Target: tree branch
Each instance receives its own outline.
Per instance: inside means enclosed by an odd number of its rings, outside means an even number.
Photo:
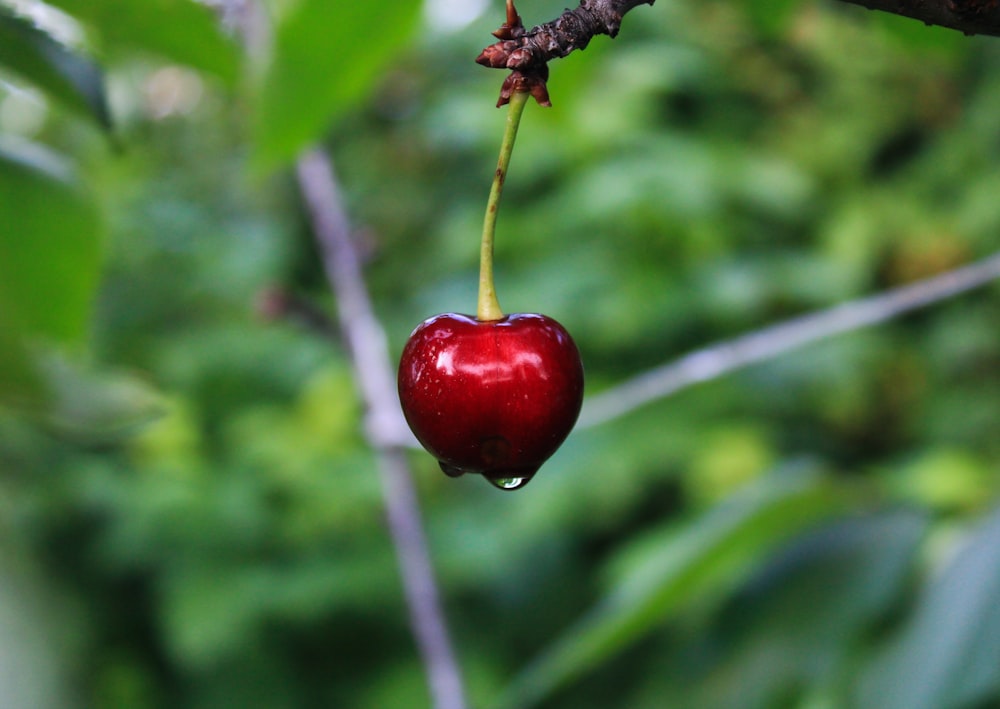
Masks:
[[[653,5],[655,0],[582,0],[577,8],[566,10],[554,20],[526,31],[514,7],[513,0],[507,0],[507,22],[494,34],[500,41],[485,48],[476,59],[477,63],[491,68],[510,69],[513,73],[505,80],[498,106],[506,104],[512,91],[520,90],[529,91],[541,105],[549,105],[545,82],[548,76],[547,64],[550,60],[564,57],[577,49],[584,49],[593,37],[601,33],[613,37],[619,33],[623,16],[638,5]]]
[[[553,59],[565,57],[573,51],[586,48],[593,36],[604,34],[614,37],[618,34],[624,15],[639,5],[653,5],[655,0],[582,0],[577,8],[565,11],[557,18],[526,31],[510,0],[508,0],[508,21],[495,33],[499,41],[483,49],[475,61],[487,67],[513,70],[504,84],[498,105],[505,104],[513,90],[529,90],[542,105],[548,105],[548,97],[544,87],[548,74],[547,63]],[[960,31],[968,35],[978,34],[1000,36],[1000,0],[839,0],[844,2],[913,19],[931,25]]]
[[[795,318],[686,354],[675,360],[640,374],[585,401],[577,427],[581,429],[605,423],[690,386],[717,378],[732,371],[773,358],[793,350],[829,337],[888,321],[900,315],[958,295],[1000,279],[1000,252],[972,264],[904,286]]]
[[[862,6],[869,9],[883,11],[921,21],[928,25],[933,25],[960,31],[968,35],[978,34],[1000,36],[1000,2],[996,0],[842,0],[840,1]]]
[[[477,59],[478,63],[488,67],[524,70],[537,65],[544,64],[552,59],[565,57],[575,49],[584,49],[595,35],[604,34],[614,37],[618,34],[624,14],[640,4],[652,5],[655,0],[581,0],[579,8],[565,10],[562,15],[554,20],[527,30],[517,24],[509,21],[495,34],[502,40],[485,48]]]
[[[461,675],[451,645],[422,525],[419,504],[404,449],[398,442],[407,439],[408,430],[399,408],[394,376],[384,331],[373,310],[330,160],[319,149],[302,154],[297,164],[298,181],[308,208],[328,279],[336,298],[340,329],[349,349],[355,374],[367,412],[366,431],[377,458],[388,526],[396,552],[412,629],[425,666],[434,706],[438,709],[464,709],[465,701]]]

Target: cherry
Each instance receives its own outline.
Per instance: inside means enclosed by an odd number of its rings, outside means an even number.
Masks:
[[[398,376],[399,393],[404,416],[420,443],[437,458],[443,471],[451,477],[477,472],[501,489],[513,490],[524,486],[563,442],[575,423],[582,405],[583,373],[580,355],[570,335],[558,322],[544,315],[519,313],[504,315],[497,299],[493,274],[493,251],[497,210],[522,112],[529,95],[524,89],[512,91],[499,158],[487,204],[480,248],[480,278],[476,316],[447,313],[427,319],[413,331],[402,354]]]
[[[477,472],[501,489],[516,489],[525,485],[568,436],[580,412],[583,392],[583,370],[578,350],[570,335],[559,323],[545,315],[518,313],[487,321],[465,315],[448,313],[428,318],[413,331],[403,351],[397,380],[404,416],[420,443],[437,458],[443,471],[451,476]]]

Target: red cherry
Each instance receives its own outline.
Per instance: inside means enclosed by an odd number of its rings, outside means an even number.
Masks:
[[[445,474],[479,473],[504,490],[521,488],[559,447],[574,426],[582,404],[583,370],[579,353],[570,335],[557,321],[543,315],[517,313],[492,321],[481,321],[464,314],[441,314],[422,322],[411,335],[402,354],[398,378],[399,393],[404,414],[417,439],[436,458]]]

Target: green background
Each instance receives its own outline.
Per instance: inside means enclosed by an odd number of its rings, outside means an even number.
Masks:
[[[415,2],[268,2],[246,48],[232,37],[239,18],[184,0],[59,0],[43,15],[35,2],[0,2],[0,681],[6,708],[425,707],[431,702],[409,625],[361,405],[344,344],[260,315],[261,293],[276,287],[335,312],[290,163],[302,148],[320,141],[334,160],[365,263],[365,275],[395,357],[416,323],[440,311],[474,312],[479,232],[505,113],[493,108],[503,75],[472,61],[504,18],[502,2],[457,29]],[[1000,288],[992,285],[875,327],[842,335],[690,388],[600,425],[577,430],[524,491],[503,494],[481,480],[446,478],[421,450],[410,455],[447,616],[473,707],[986,709],[1000,705]],[[588,396],[695,349],[794,316],[939,274],[1000,250],[1000,39],[972,38],[833,1],[664,0],[629,12],[619,35],[551,64],[552,109],[527,106],[502,205],[497,238],[497,287],[505,310],[546,312],[573,332],[586,364]],[[527,25],[555,18],[565,2],[521,0]]]

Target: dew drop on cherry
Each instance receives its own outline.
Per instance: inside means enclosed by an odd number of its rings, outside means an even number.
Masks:
[[[460,468],[448,464],[442,461],[439,461],[439,466],[444,473],[449,477],[456,478],[465,474],[465,471]]]
[[[486,478],[490,483],[499,489],[507,491],[513,491],[522,488],[530,481],[530,477],[509,477],[507,478]]]

